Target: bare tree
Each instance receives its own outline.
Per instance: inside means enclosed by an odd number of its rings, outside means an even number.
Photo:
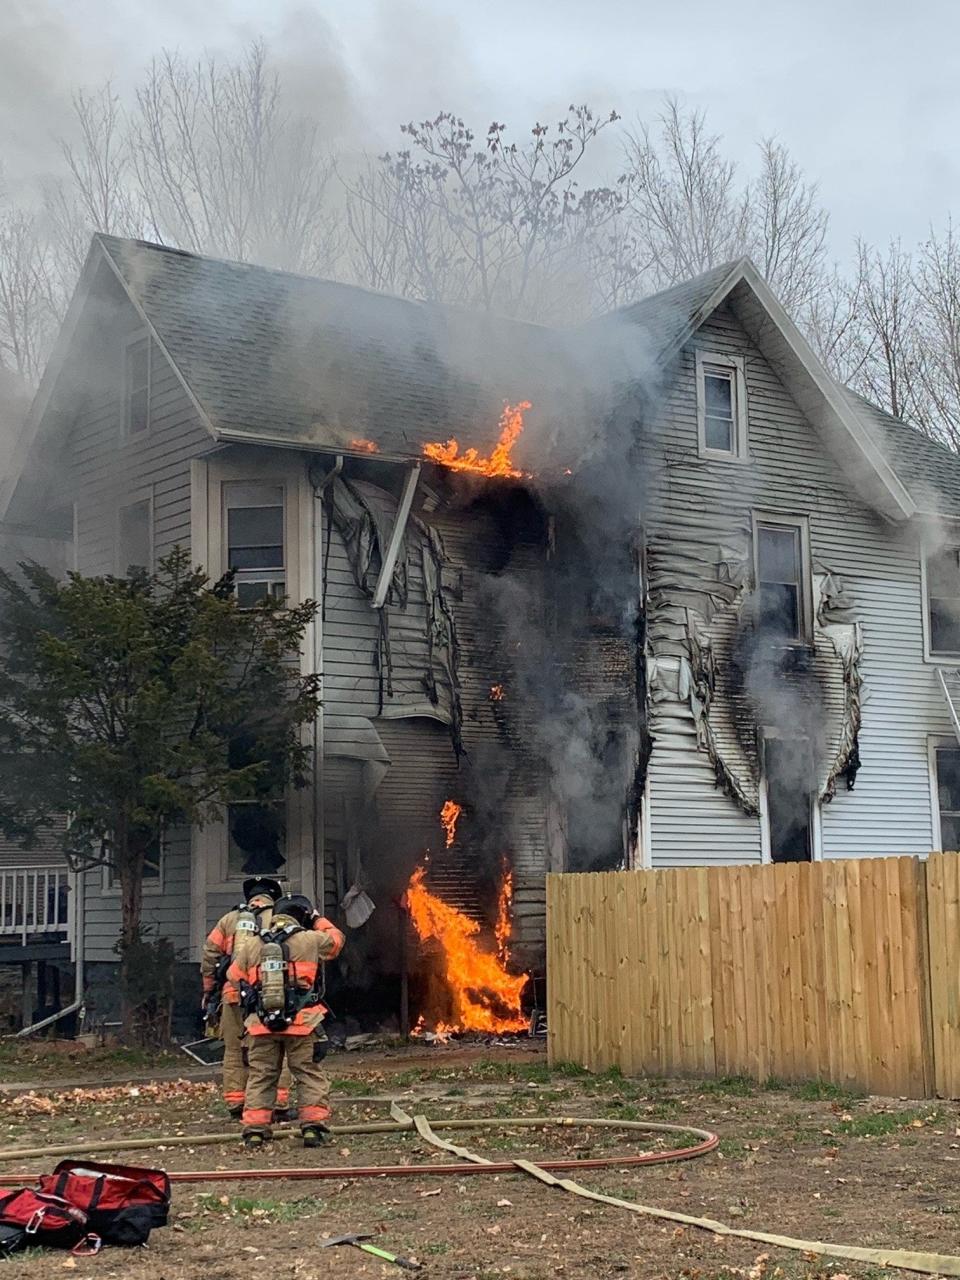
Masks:
[[[56,314],[51,290],[50,253],[41,230],[37,214],[31,210],[0,204],[0,365],[12,370],[28,385],[35,385],[39,380],[56,321]]]
[[[917,335],[923,358],[918,364],[923,393],[924,417],[920,425],[955,449],[960,449],[960,245],[951,219],[942,236],[933,231],[918,251],[915,275],[919,315]]]
[[[923,351],[919,340],[920,298],[915,282],[912,255],[897,241],[893,241],[884,252],[859,241],[857,248],[857,345],[859,349],[859,368],[853,380],[856,389],[894,415],[932,430],[933,424],[923,385],[922,371]]]
[[[783,146],[770,137],[760,142],[761,172],[755,183],[741,182],[736,163],[724,155],[721,137],[708,131],[705,112],[685,110],[676,99],[668,99],[656,131],[644,125],[627,137],[626,164],[634,239],[649,252],[650,265],[646,274],[649,287],[663,288],[745,254],[751,256],[789,310],[802,313],[813,304],[822,284],[828,216],[819,203],[817,187],[809,183]]]
[[[820,204],[818,187],[806,181],[801,171],[783,146],[770,137],[760,143],[762,164],[760,177],[749,191],[750,229],[745,249],[757,259],[757,265],[789,311],[804,316],[816,304],[825,283],[824,275],[828,215]]]
[[[351,259],[365,283],[382,283],[387,272],[401,292],[424,298],[458,302],[510,315],[543,318],[560,308],[562,298],[579,288],[579,254],[620,209],[623,199],[615,187],[600,187],[579,191],[574,175],[599,133],[618,118],[615,113],[597,119],[587,106],[573,107],[553,130],[537,122],[523,146],[508,141],[506,125],[494,121],[481,144],[463,119],[445,112],[432,120],[402,127],[412,146],[407,150],[382,157],[347,186],[347,223],[352,241]]]
[[[320,122],[294,118],[284,107],[279,75],[269,69],[265,47],[259,42],[251,45],[241,63],[223,66],[213,58],[190,66],[176,53],[165,52],[153,62],[145,83],[137,92],[137,110],[130,125],[132,162],[151,233],[160,240],[188,249],[295,270],[324,270],[331,257],[332,222],[327,194],[332,168],[322,149]]]
[[[644,124],[628,136],[626,147],[626,170],[630,177],[630,208],[635,222],[637,239],[648,247],[651,260],[650,286],[661,288],[691,277],[742,254],[750,236],[751,213],[747,194],[738,188],[736,165],[722,154],[720,136],[707,132],[705,112],[684,110],[677,99],[668,99],[656,132]]]

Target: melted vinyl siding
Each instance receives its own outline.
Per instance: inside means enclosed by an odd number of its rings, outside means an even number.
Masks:
[[[153,539],[155,560],[179,545],[190,549],[190,460],[210,448],[210,438],[175,373],[155,346],[153,350],[150,428],[140,436],[125,441],[122,436],[122,336],[139,328],[137,317],[128,303],[119,301],[87,357],[99,375],[91,379],[70,438],[69,494],[77,502],[78,563],[81,572],[91,575],[115,571],[115,542],[118,507],[150,490],[153,504]],[[185,832],[172,836],[166,858],[163,895],[144,894],[144,923],[154,925],[179,948],[188,946],[190,915],[190,844]],[[118,894],[104,891],[99,868],[86,877],[86,931],[88,960],[114,961],[120,919]]]
[[[695,349],[684,352],[646,454],[652,470],[646,509],[648,530],[694,526],[707,512],[715,522],[717,542],[733,538],[753,508],[809,516],[814,574],[828,568],[840,575],[863,627],[863,725],[860,742],[863,765],[852,793],[842,790],[822,814],[824,856],[835,857],[928,851],[932,837],[926,735],[950,733],[945,710],[939,699],[933,666],[923,663],[919,553],[912,533],[889,525],[860,501],[778,379],[729,310],[724,309],[698,332],[694,346],[745,357],[751,461],[745,465],[697,458]],[[650,827],[653,865],[754,860],[760,857],[759,826],[714,786],[708,757],[696,749],[692,720],[684,707],[674,706],[667,718],[662,707],[652,729],[657,738],[650,768]],[[663,651],[677,653],[676,645],[664,636]]]
[[[323,639],[324,703],[327,712],[364,715],[372,720],[393,762],[376,794],[373,845],[366,860],[372,876],[385,884],[392,878],[372,865],[380,857],[386,858],[407,875],[427,847],[441,858],[438,813],[445,798],[465,798],[448,726],[427,718],[378,718],[378,673],[374,663],[377,641],[377,617],[355,583],[340,533],[334,528],[330,533]],[[505,745],[489,695],[491,685],[504,677],[501,665],[490,657],[498,650],[489,612],[481,603],[479,584],[496,550],[494,526],[475,512],[424,516],[441,532],[453,577],[463,574],[463,600],[450,599],[460,640],[464,746],[468,756],[504,750]],[[542,941],[544,924],[545,846],[543,791],[528,769],[519,761],[510,772],[506,793],[506,824],[516,871],[515,908],[517,940],[536,948]],[[457,844],[447,859],[449,875],[471,878],[474,865],[466,817]],[[327,810],[338,805],[337,784],[347,778],[342,759],[329,762]],[[329,887],[336,880],[332,859],[340,842],[338,819],[328,819],[329,842],[325,877]],[[398,635],[410,624],[396,608],[391,610],[391,626]],[[417,557],[410,556],[411,583],[419,583],[422,571]],[[515,551],[520,571],[531,567],[528,548]]]

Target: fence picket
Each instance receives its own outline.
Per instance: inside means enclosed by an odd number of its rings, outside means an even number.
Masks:
[[[551,1063],[570,1059],[594,1070],[615,1064],[628,1071],[709,1073],[818,1078],[894,1095],[960,1095],[960,855],[934,854],[922,865],[915,857],[764,866],[699,867],[643,872],[552,875],[547,882],[548,1048]]]

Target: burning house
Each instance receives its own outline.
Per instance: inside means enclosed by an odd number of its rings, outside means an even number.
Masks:
[[[545,873],[552,871],[919,852],[956,840],[960,762],[949,674],[960,658],[960,461],[834,384],[748,261],[735,263],[577,330],[551,330],[98,235],[0,499],[4,519],[72,526],[74,562],[82,573],[116,572],[184,545],[213,578],[233,569],[241,603],[269,594],[321,602],[301,662],[324,678],[312,788],[231,807],[219,825],[169,832],[147,882],[144,916],[193,960],[211,923],[235,901],[244,875],[270,872],[318,899],[351,930],[338,980],[352,1006],[398,1007],[431,1026],[499,1030],[521,1027],[525,976],[543,971]],[[98,869],[82,876],[83,917],[75,931],[95,1000],[107,1007],[119,918],[118,891]]]

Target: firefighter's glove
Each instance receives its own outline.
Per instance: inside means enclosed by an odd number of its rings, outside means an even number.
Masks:
[[[329,1048],[329,1040],[325,1033],[315,1035],[312,1054],[312,1062],[317,1063],[322,1062],[327,1055]]]

